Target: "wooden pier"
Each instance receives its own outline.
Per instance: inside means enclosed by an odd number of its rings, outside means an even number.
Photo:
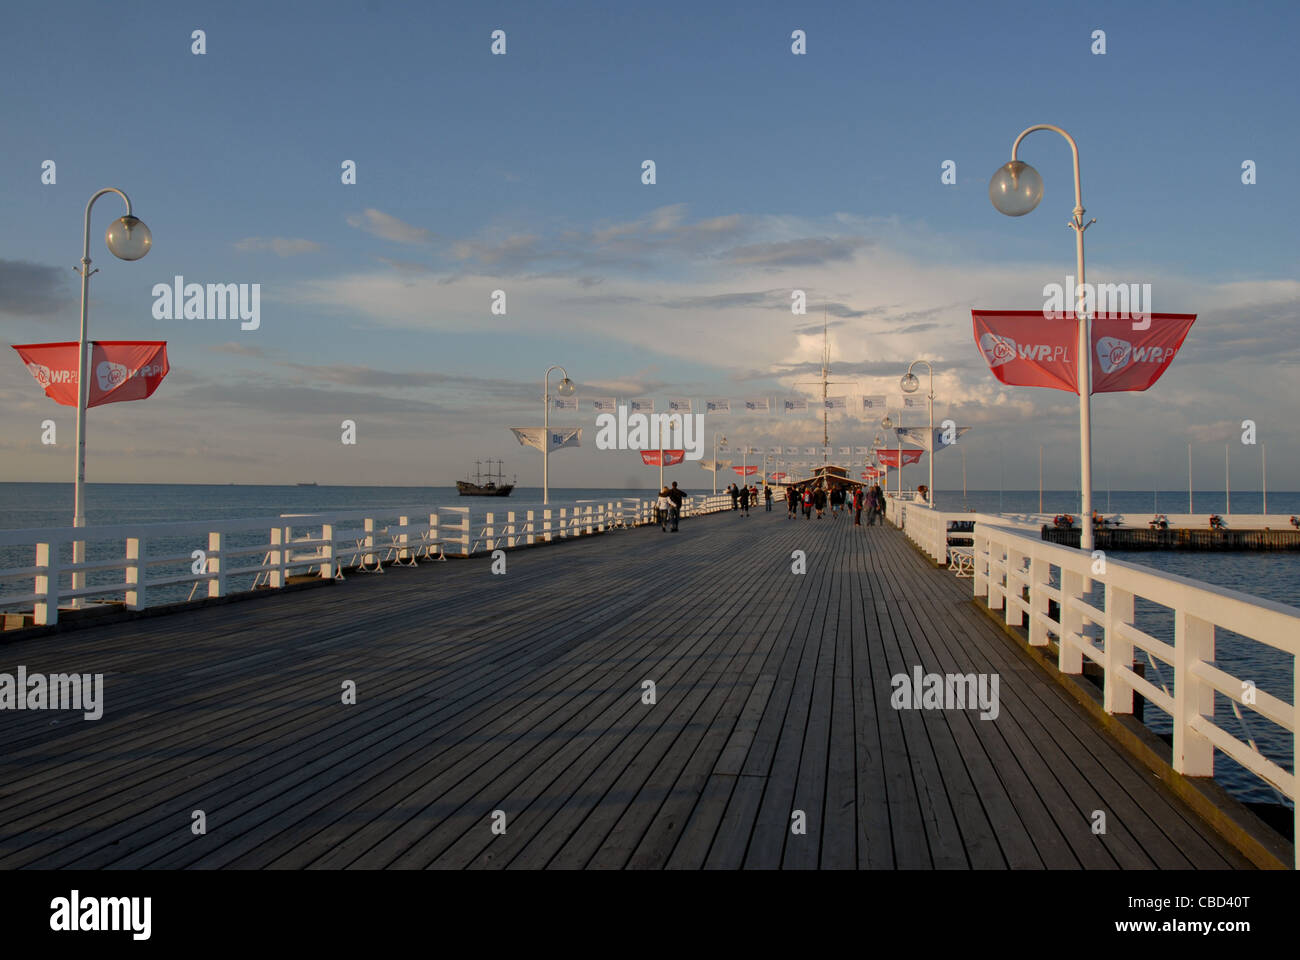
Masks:
[[[490,557],[388,570],[316,589],[4,643],[2,671],[105,673],[104,718],[50,711],[0,712],[0,868],[484,868],[1224,868],[1249,866],[1242,856],[1115,742],[1080,705],[971,602],[970,585],[935,567],[891,527],[854,527],[848,518],[805,521],[759,510],[746,519],[730,512],[687,520],[675,535],[644,527],[510,554],[505,575],[493,575]],[[976,710],[894,710],[889,679],[918,667],[924,672],[998,674],[1000,715],[981,721]],[[795,550],[806,552],[807,573],[791,573]],[[342,703],[345,681],[356,683],[356,705]],[[1091,829],[1098,809],[1107,815],[1104,836]],[[656,703],[643,702],[645,681],[654,682]],[[207,833],[191,830],[201,809]]]

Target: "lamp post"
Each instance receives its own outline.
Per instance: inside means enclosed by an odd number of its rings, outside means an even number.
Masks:
[[[549,413],[551,398],[549,392],[549,377],[551,372],[557,369],[561,371],[563,375],[562,379],[557,386],[557,395],[562,396],[571,396],[575,391],[575,387],[572,381],[568,378],[567,372],[562,365],[553,365],[547,369],[544,379],[544,414],[543,481],[544,494],[543,505],[549,505],[549,478],[548,471],[549,449],[551,445],[551,439],[549,431]]]
[[[111,223],[105,234],[105,244],[113,255],[125,261],[139,260],[149,252],[152,243],[151,232],[144,223],[132,215],[132,205],[126,194],[117,188],[104,188],[92,195],[85,209],[83,236],[83,254],[79,271],[81,278],[79,362],[78,369],[78,401],[76,427],[77,439],[77,456],[74,483],[74,527],[85,527],[84,507],[85,449],[86,415],[88,406],[89,386],[87,349],[88,345],[88,279],[99,270],[90,270],[89,239],[91,209],[100,196],[115,192],[125,202],[126,214]],[[85,541],[75,541],[73,545],[73,561],[76,565],[85,561]],[[80,589],[84,584],[84,572],[73,572],[72,590]],[[80,606],[80,599],[76,598],[73,605]]]
[[[718,461],[717,454],[719,431],[713,432],[713,496],[717,495],[716,483],[717,479]],[[721,437],[724,446],[728,442],[724,433]]]
[[[924,364],[928,367],[930,380],[928,397],[929,409],[929,469],[928,506],[935,507],[935,495],[933,471],[935,451],[934,446],[933,421],[933,401],[935,397],[933,381],[933,367],[927,360],[916,360],[910,364],[907,372],[901,380],[901,389],[908,394],[914,393],[919,387],[919,380],[912,372],[912,368],[919,363]]]
[[[1038,130],[1052,130],[1066,139],[1072,150],[1076,201],[1069,227],[1076,232],[1076,319],[1078,323],[1078,357],[1080,409],[1081,495],[1082,530],[1080,548],[1088,553],[1093,550],[1091,432],[1090,422],[1091,374],[1091,319],[1086,312],[1085,289],[1084,232],[1096,219],[1084,223],[1078,147],[1074,139],[1059,126],[1039,124],[1027,128],[1014,140],[1010,161],[995,172],[989,184],[990,199],[999,212],[1012,217],[1024,216],[1037,206],[1043,195],[1043,180],[1033,167],[1017,159],[1018,146],[1027,135]]]
[[[887,431],[893,428],[893,422],[888,413],[881,419],[880,424],[883,429]],[[886,463],[883,468],[885,479],[885,489],[888,490],[888,467]],[[898,467],[900,470],[900,491],[901,489],[901,451]]]

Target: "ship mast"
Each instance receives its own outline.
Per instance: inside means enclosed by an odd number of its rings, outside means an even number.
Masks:
[[[820,381],[804,381],[795,385],[820,383],[822,388],[823,430],[823,467],[827,464],[829,457],[829,410],[827,402],[829,397],[828,388],[831,384],[857,387],[857,381],[830,381],[830,353],[829,348],[827,307],[823,307],[823,344],[821,374]]]

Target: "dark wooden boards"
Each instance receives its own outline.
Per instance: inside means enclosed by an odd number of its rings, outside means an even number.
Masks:
[[[853,527],[848,517],[805,520],[761,511],[687,519],[675,535],[649,527],[508,554],[507,574],[493,575],[487,557],[351,577],[344,585],[10,643],[0,648],[0,671],[104,673],[106,709],[102,720],[46,711],[0,712],[0,867],[240,868],[1014,868],[1239,867],[1246,861],[1140,768],[971,604],[969,583],[932,568],[892,527]],[[924,672],[998,674],[1000,716],[981,721],[976,710],[896,710],[890,705],[891,676]],[[1095,809],[1107,814],[1107,834],[1090,832]],[[190,831],[196,809],[207,816],[206,835]],[[342,703],[343,682],[356,683],[357,704]],[[792,573],[793,552],[803,550],[806,573]],[[647,680],[655,684],[655,703],[643,702]]]

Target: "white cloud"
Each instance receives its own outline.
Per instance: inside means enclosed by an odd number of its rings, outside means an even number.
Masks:
[[[433,235],[428,229],[417,227],[376,209],[368,207],[362,214],[347,217],[348,224],[372,235],[395,242],[407,244],[419,244],[429,242]]]

